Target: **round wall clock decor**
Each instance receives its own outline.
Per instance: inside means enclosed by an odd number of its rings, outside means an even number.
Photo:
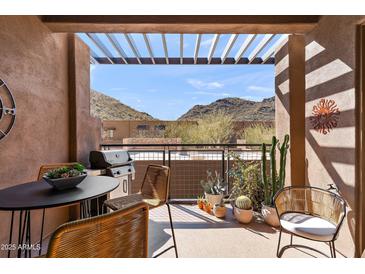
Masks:
[[[11,92],[4,81],[0,78],[0,140],[6,137],[9,133],[14,125],[15,121],[16,111],[16,107],[15,102],[13,96]]]

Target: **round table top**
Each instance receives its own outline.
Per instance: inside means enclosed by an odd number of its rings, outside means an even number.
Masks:
[[[27,210],[48,208],[71,204],[98,197],[108,193],[115,189],[119,186],[119,180],[111,177],[103,176],[87,176],[81,183],[74,188],[60,191],[55,189],[43,180],[26,183],[0,190],[0,210],[14,211],[19,210]]]

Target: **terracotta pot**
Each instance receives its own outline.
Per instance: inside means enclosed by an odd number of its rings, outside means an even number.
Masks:
[[[204,204],[203,207],[203,209],[206,213],[211,214],[212,212],[212,208],[211,204]]]
[[[197,204],[199,209],[203,209],[204,205],[204,202],[202,201],[198,201]]]
[[[219,205],[214,205],[213,210],[214,215],[219,218],[224,218],[226,214],[227,208],[225,206],[221,206],[218,204]]]
[[[217,195],[205,193],[205,198],[211,205],[220,204],[222,200],[224,195],[222,194]]]
[[[237,220],[241,223],[248,224],[246,223],[250,223],[253,217],[253,210],[251,209],[247,210],[234,207],[234,215]]]
[[[262,207],[261,212],[265,222],[269,225],[275,227],[276,227],[280,226],[280,222],[275,207],[268,206],[264,204],[262,204]]]

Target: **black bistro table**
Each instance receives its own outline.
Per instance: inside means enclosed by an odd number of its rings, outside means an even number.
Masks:
[[[45,181],[35,181],[22,184],[0,190],[0,211],[12,211],[10,228],[9,243],[6,247],[8,251],[8,257],[10,257],[10,252],[16,250],[17,252],[17,257],[21,257],[24,250],[24,257],[31,257],[32,246],[31,245],[31,216],[30,211],[32,210],[59,207],[73,204],[80,203],[80,216],[88,216],[87,211],[91,209],[87,206],[90,200],[104,195],[116,189],[119,185],[119,181],[115,178],[103,176],[88,176],[76,187],[71,189],[59,191],[54,189]],[[14,222],[14,215],[15,211],[19,211],[18,237],[17,244],[12,244],[12,238]],[[40,238],[39,254],[41,250],[42,240]],[[41,230],[41,238],[43,234]]]

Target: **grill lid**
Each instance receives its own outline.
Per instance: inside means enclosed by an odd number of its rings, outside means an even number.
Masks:
[[[96,169],[105,168],[122,165],[130,164],[133,162],[127,150],[109,150],[107,151],[91,151],[89,157],[90,164],[92,169]]]

